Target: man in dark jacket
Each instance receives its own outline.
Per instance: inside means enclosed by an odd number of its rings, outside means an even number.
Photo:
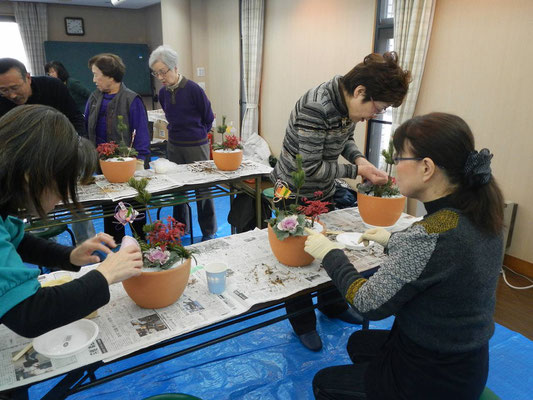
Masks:
[[[8,58],[0,58],[0,117],[12,109],[20,105],[27,104],[39,104],[51,106],[66,115],[80,136],[87,137],[83,116],[78,110],[74,101],[70,95],[66,86],[56,79],[43,76],[31,77],[22,63],[16,59]]]

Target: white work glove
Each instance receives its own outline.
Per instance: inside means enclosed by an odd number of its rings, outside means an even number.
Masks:
[[[328,252],[334,249],[342,249],[345,247],[341,244],[335,243],[330,240],[325,236],[313,230],[306,228],[305,230],[309,235],[305,243],[304,250],[309,254],[321,262]]]
[[[388,242],[391,235],[388,231],[383,228],[373,228],[364,232],[359,239],[357,243],[363,243],[364,247],[369,245],[369,241],[373,241],[378,243],[384,247],[387,247]]]

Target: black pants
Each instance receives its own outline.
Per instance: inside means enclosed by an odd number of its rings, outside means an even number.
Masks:
[[[348,305],[338,290],[334,289],[326,289],[319,292],[317,298],[317,308],[328,317],[335,317],[348,309]],[[316,330],[316,317],[314,309],[299,314],[293,317],[289,317],[289,321],[295,333],[299,335]],[[312,307],[312,295],[306,295],[293,300],[289,298],[285,303],[287,313],[291,313],[300,311],[306,308]],[[332,198],[323,200],[332,202],[328,207],[329,211],[335,210],[335,205]],[[290,204],[294,203],[294,200],[288,199],[283,204],[288,208]],[[279,203],[277,207],[284,208]]]
[[[402,333],[395,323],[391,331],[381,330],[363,330],[355,332],[350,338],[347,347],[348,353],[354,364],[326,368],[318,372],[313,379],[313,389],[316,399],[360,400],[393,399],[420,400],[432,399],[439,400],[457,399],[464,400],[478,400],[486,383],[488,372],[488,344],[470,352],[449,354],[428,350],[414,343]]]
[[[336,288],[330,288],[319,292],[317,298],[318,309],[328,317],[334,317],[348,309],[348,305],[340,293]],[[313,309],[288,318],[295,333],[299,335],[316,330],[316,317],[314,309]],[[287,313],[297,312],[313,306],[312,300],[312,296],[310,295],[301,296],[295,299],[286,300],[285,305]]]
[[[178,164],[185,164],[192,163],[196,161],[209,160],[209,144],[187,147],[180,147],[169,142],[167,144],[167,155],[169,160]],[[218,228],[216,218],[215,208],[213,199],[204,199],[196,202],[198,215],[198,220],[203,237],[211,236],[216,234]],[[178,221],[186,224],[186,232],[190,232],[190,225],[193,221],[189,221],[189,216],[186,204],[181,204],[173,207],[173,217]],[[199,189],[195,191],[197,197],[201,197],[210,191],[205,189]]]

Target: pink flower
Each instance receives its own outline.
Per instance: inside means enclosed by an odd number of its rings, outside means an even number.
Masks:
[[[277,228],[281,231],[287,231],[290,233],[295,233],[297,229],[299,224],[298,223],[297,217],[296,215],[292,215],[287,217],[286,217],[278,223]]]
[[[127,203],[119,202],[115,209],[115,213],[114,218],[120,223],[125,226],[129,223],[133,222],[139,216],[139,212],[133,209],[131,205]],[[141,216],[138,218],[142,218],[142,214]]]
[[[170,252],[168,251],[163,251],[160,247],[156,247],[148,250],[144,253],[144,255],[149,262],[153,264],[158,263],[160,264],[158,265],[164,265],[168,260],[170,256]]]

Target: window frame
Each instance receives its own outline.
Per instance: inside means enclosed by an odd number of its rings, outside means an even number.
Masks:
[[[382,148],[379,144],[376,151],[376,145],[381,142],[382,130],[385,125],[392,126],[392,115],[390,111],[387,113],[376,117],[368,121],[365,148],[365,157],[379,169],[381,158],[381,152]],[[389,50],[388,45],[388,40],[393,39],[394,21],[393,17],[387,17],[387,5],[394,0],[377,0],[376,9],[376,15],[373,51],[381,54]],[[390,114],[390,121],[388,118]]]

